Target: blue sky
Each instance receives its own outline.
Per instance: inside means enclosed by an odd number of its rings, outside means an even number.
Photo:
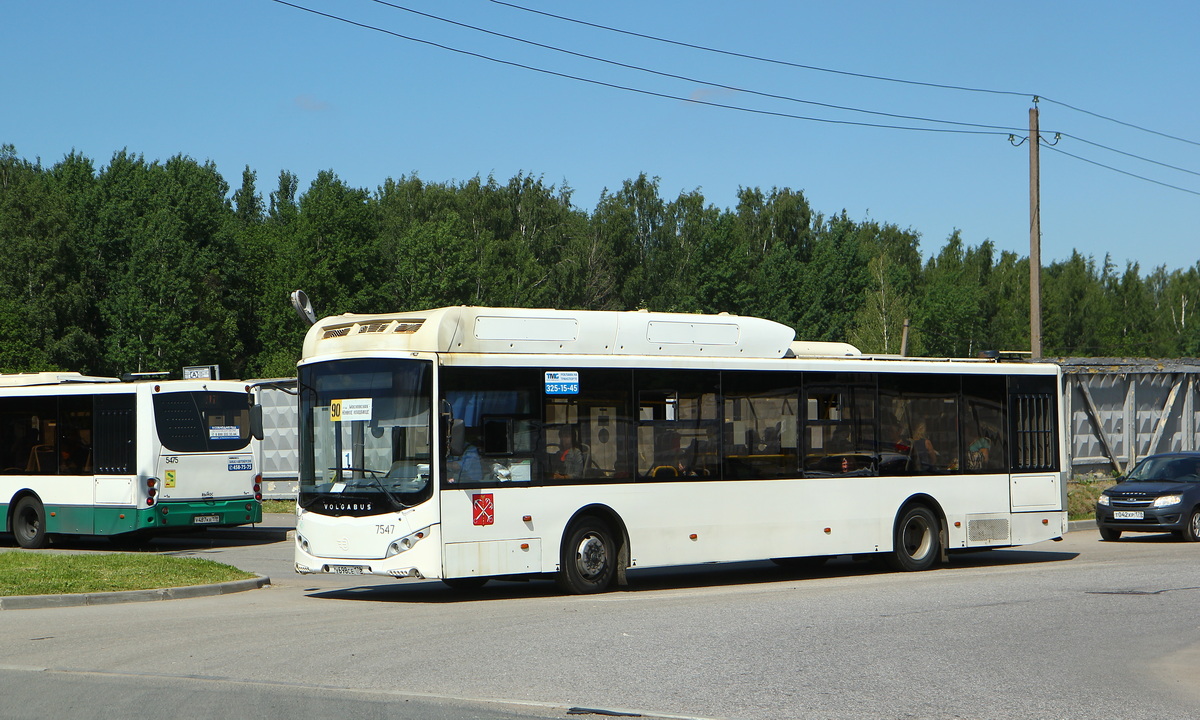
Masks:
[[[970,246],[990,239],[999,249],[1029,255],[1028,146],[1013,147],[1007,136],[917,132],[817,122],[708,106],[590,84],[505,65],[315,15],[268,0],[47,2],[6,5],[0,36],[3,67],[0,142],[14,144],[19,156],[51,165],[75,148],[103,167],[123,147],[157,161],[179,154],[213,162],[234,189],[246,164],[256,171],[261,194],[274,190],[281,169],[297,173],[303,191],[320,170],[331,169],[350,185],[373,190],[387,178],[414,174],[434,183],[492,175],[502,183],[521,171],[573,189],[574,204],[591,211],[602,192],[642,173],[658,177],[664,199],[698,188],[711,205],[733,207],[739,186],[802,189],[816,211],[897,224],[921,233],[923,253],[936,252],[956,228]],[[292,0],[296,4],[413,38],[516,63],[675,97],[838,121],[953,128],[766,98],[722,86],[878,112],[1025,129],[1033,93],[1050,99],[1039,104],[1043,139],[1064,132],[1055,149],[1188,190],[1157,185],[1042,149],[1042,257],[1047,264],[1077,250],[1098,260],[1186,269],[1200,260],[1200,4],[1193,2],[721,2],[698,0],[575,2],[512,0],[515,5],[672,40],[850,73],[1011,92],[1017,95],[954,91],[795,68],[671,45],[571,23],[484,0],[396,0],[393,4],[504,34],[690,79],[671,79],[532,47],[366,0]],[[1174,140],[1093,117],[1059,102],[1193,142]],[[1087,144],[1084,140],[1183,169],[1166,168]]]

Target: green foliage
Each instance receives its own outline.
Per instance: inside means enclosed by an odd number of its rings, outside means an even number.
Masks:
[[[180,155],[159,163],[122,150],[102,168],[75,152],[50,168],[22,159],[12,144],[0,147],[0,372],[67,369],[106,374],[216,363],[227,377],[292,376],[305,331],[287,301],[292,289],[306,289],[320,316],[348,312],[388,312],[459,304],[753,314],[793,326],[802,340],[850,341],[871,353],[899,353],[906,320],[909,355],[962,356],[990,349],[1017,350],[1029,347],[1029,260],[995,248],[989,240],[972,247],[957,230],[922,262],[919,232],[885,223],[814,212],[803,192],[786,188],[740,187],[734,209],[715,208],[697,189],[664,198],[658,179],[644,173],[603,194],[591,212],[572,205],[570,189],[523,172],[503,183],[492,177],[429,184],[414,174],[384,180],[374,191],[349,186],[332,171],[321,172],[306,189],[286,170],[263,200],[256,173],[247,166],[233,191],[213,166]],[[1155,269],[1145,276],[1135,263],[1121,270],[1076,253],[1043,269],[1043,343],[1046,355],[1200,355],[1200,262],[1183,270]]]

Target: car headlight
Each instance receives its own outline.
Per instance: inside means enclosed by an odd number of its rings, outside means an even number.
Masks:
[[[1167,507],[1178,504],[1182,502],[1182,495],[1178,494],[1171,495],[1166,495],[1156,498],[1152,506],[1158,508]]]
[[[1108,495],[1102,494],[1097,498],[1097,504],[1103,506],[1109,506],[1110,502],[1110,499]]]

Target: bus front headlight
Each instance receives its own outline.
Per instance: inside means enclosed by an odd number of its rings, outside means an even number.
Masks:
[[[395,541],[390,544],[387,552],[386,557],[391,557],[412,548],[415,544],[428,535],[428,528],[424,528]]]

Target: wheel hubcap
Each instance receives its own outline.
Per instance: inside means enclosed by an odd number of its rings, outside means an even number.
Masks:
[[[915,559],[920,559],[926,556],[930,550],[932,542],[932,534],[928,525],[922,519],[914,518],[905,526],[903,534],[903,549],[909,557]]]
[[[1195,512],[1191,517],[1191,530],[1193,537],[1200,538],[1200,512]]]
[[[579,571],[584,577],[593,578],[601,575],[605,570],[607,563],[607,550],[602,539],[594,534],[589,534],[582,539],[576,551],[576,564]]]

